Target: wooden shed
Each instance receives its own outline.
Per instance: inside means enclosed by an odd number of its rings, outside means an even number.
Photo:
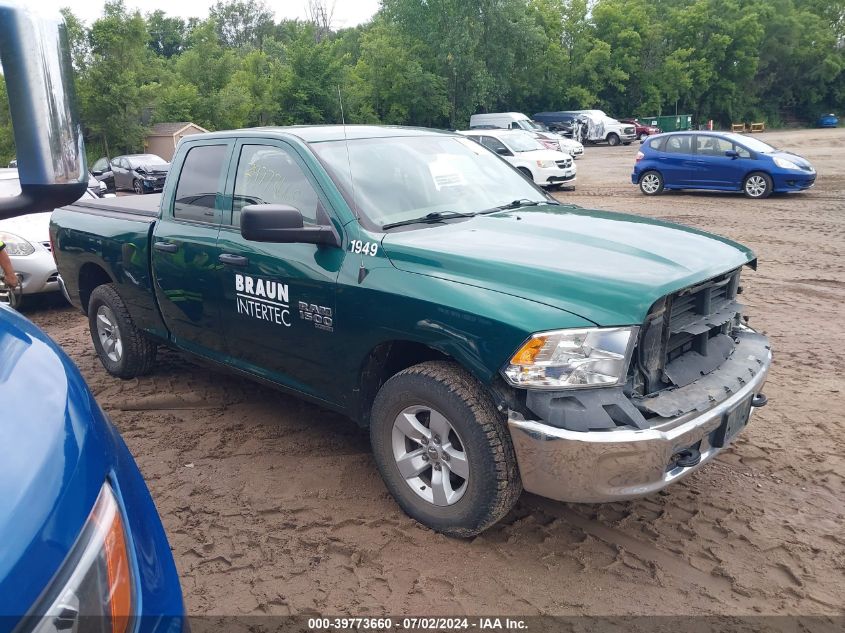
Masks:
[[[181,138],[189,135],[208,132],[209,131],[196,124],[191,122],[167,122],[154,124],[145,138],[145,151],[159,156],[165,160],[171,161],[175,151],[176,146]]]

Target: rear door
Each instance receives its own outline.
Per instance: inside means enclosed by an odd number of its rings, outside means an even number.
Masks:
[[[667,136],[657,156],[658,167],[664,178],[665,186],[683,187],[691,185],[692,171],[695,166],[695,156],[693,152],[693,139],[691,133]]]
[[[299,243],[259,243],[246,240],[240,233],[240,209],[247,204],[285,204],[296,208],[302,213],[304,225],[332,224],[340,231],[340,224],[331,222],[331,210],[326,197],[297,149],[282,140],[251,138],[237,142],[233,156],[227,190],[231,192],[233,204],[219,235],[221,266],[218,271],[222,291],[220,308],[231,364],[283,385],[319,398],[331,389],[334,380],[332,367],[339,351],[334,331],[336,281],[346,251],[339,247]]]
[[[695,167],[691,173],[691,185],[711,188],[738,188],[738,178],[735,174],[739,171],[737,163],[737,159],[726,156],[724,152],[735,149],[732,142],[718,136],[707,134],[694,134],[695,143]]]
[[[225,345],[219,310],[221,289],[218,237],[224,208],[228,206],[225,195],[226,170],[235,140],[218,139],[191,143],[180,166],[175,166],[176,182],[168,184],[162,199],[162,217],[155,225],[152,247],[152,262],[158,303],[164,320],[175,343],[183,349],[224,361]]]

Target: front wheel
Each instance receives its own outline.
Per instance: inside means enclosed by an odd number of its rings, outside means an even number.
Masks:
[[[156,354],[156,345],[148,339],[144,335],[135,325],[122,299],[111,284],[98,286],[92,293],[88,308],[89,327],[95,350],[102,364],[109,374],[127,380],[147,373],[152,369]]]
[[[453,363],[442,361],[433,361],[412,366],[389,379],[377,394],[372,408],[370,432],[375,461],[389,491],[403,510],[410,516],[430,528],[451,536],[471,537],[490,527],[510,511],[520,495],[522,488],[511,438],[504,419],[480,384],[469,374]]]
[[[754,172],[745,177],[743,184],[743,191],[748,198],[760,199],[766,198],[771,195],[773,186],[771,177],[762,172]]]
[[[620,143],[620,138],[617,134],[613,133],[612,133],[607,136],[607,141],[610,146],[618,146]]]
[[[652,196],[660,194],[664,188],[664,181],[662,176],[659,172],[651,170],[653,171],[648,171],[641,176],[639,183],[639,187],[642,193],[646,195]]]
[[[518,169],[529,181],[534,182],[532,173],[531,172],[528,168],[522,167],[518,167]]]
[[[144,194],[144,190],[143,185],[139,180],[135,179],[134,181],[133,179],[133,190],[135,194],[142,195]]]

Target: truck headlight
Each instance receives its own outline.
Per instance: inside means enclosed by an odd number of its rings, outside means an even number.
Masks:
[[[6,252],[11,256],[27,256],[33,254],[35,251],[35,247],[28,241],[21,237],[11,233],[0,231],[0,241],[4,242],[6,246]]]
[[[114,633],[125,633],[129,628],[133,605],[133,584],[127,540],[118,504],[109,485],[105,484],[76,542],[57,573],[27,618],[34,625],[26,628],[36,633],[54,632],[58,630],[87,631],[93,626],[99,631]]]
[[[773,158],[775,165],[783,169],[800,170],[799,166],[793,162],[789,160],[779,157],[775,157]]]
[[[509,383],[517,387],[557,389],[611,386],[625,383],[629,363],[639,327],[616,327],[612,328],[590,328],[561,330],[534,334],[517,350],[503,370],[503,374]]]
[[[537,160],[536,163],[539,168],[543,168],[545,169],[557,167],[555,161],[549,160]]]

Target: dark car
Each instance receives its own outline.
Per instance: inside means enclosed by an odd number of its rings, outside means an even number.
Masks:
[[[155,154],[138,154],[118,156],[109,161],[113,175],[115,190],[131,190],[138,194],[159,192],[163,190],[165,179],[171,164]]]
[[[107,191],[112,192],[115,190],[114,183],[114,177],[109,159],[105,157],[102,157],[95,162],[91,168],[91,173],[95,178],[106,186]]]
[[[551,131],[562,134],[567,137],[572,138],[573,136],[575,123],[579,117],[576,115],[557,112],[546,112],[535,114],[533,119],[543,124]]]
[[[779,150],[755,138],[735,133],[692,132],[674,132],[649,137],[642,145],[637,155],[631,179],[645,195],[656,195],[667,189],[701,189],[731,191],[742,191],[750,198],[767,198],[770,194],[804,190],[814,185],[817,173],[807,160],[797,155]]]
[[[638,118],[625,118],[620,120],[620,122],[630,124],[635,126],[635,132],[638,138],[642,141],[649,136],[661,133],[663,131],[658,127],[641,122]]]

